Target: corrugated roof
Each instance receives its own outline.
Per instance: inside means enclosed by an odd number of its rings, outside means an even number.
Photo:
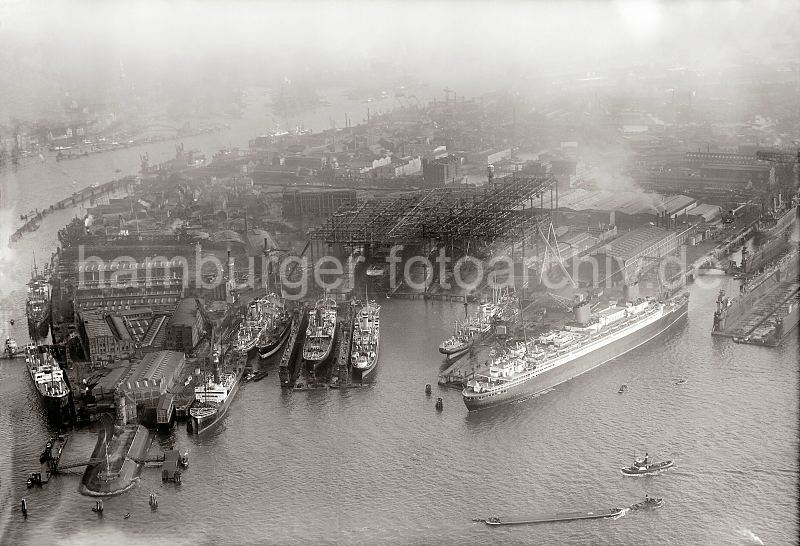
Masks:
[[[165,377],[172,377],[177,367],[181,366],[185,358],[182,353],[171,351],[158,351],[146,354],[140,363],[136,363],[132,368],[132,372],[126,381],[132,384],[139,382],[147,381],[152,384],[157,384]]]
[[[103,337],[115,337],[103,314],[99,313],[83,313],[82,316],[88,338]]]
[[[591,210],[609,212],[613,211],[629,215],[644,214],[652,214],[666,210],[673,215],[675,211],[679,211],[695,202],[693,198],[684,195],[666,196],[655,193],[636,191],[614,191],[577,189],[559,197],[559,207],[580,211]]]
[[[644,227],[629,232],[610,242],[606,248],[605,254],[622,261],[626,261],[631,258],[644,251],[649,247],[671,236],[675,236],[675,232],[666,230],[659,227]]]

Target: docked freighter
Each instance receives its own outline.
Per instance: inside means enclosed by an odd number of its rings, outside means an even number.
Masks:
[[[376,367],[379,356],[380,334],[380,308],[375,301],[367,301],[358,310],[353,325],[351,363],[354,370],[358,370],[363,381]]]
[[[237,351],[241,353],[246,353],[251,356],[266,326],[266,318],[261,299],[251,301],[246,310],[238,331],[235,346]]]
[[[476,314],[464,323],[456,322],[453,335],[441,343],[439,347],[439,352],[449,357],[455,357],[462,354],[471,348],[475,342],[479,340],[491,330],[492,321],[497,319],[502,311],[500,307],[492,303],[487,303],[482,305]]]
[[[48,417],[60,423],[69,413],[69,400],[70,388],[58,363],[46,348],[32,344],[25,347],[25,360],[30,375]]]
[[[588,301],[575,307],[576,323],[537,339],[518,342],[516,346],[499,354],[488,363],[488,369],[478,371],[462,392],[464,403],[470,411],[499,405],[528,397],[547,390],[586,372],[635,348],[658,336],[688,313],[688,293],[662,300],[641,299],[623,306],[611,305],[591,316]]]
[[[314,308],[308,311],[308,322],[303,349],[303,359],[312,365],[315,371],[319,368],[322,363],[327,359],[331,352],[335,335],[337,312],[337,305],[334,299],[324,298],[317,301]]]
[[[45,340],[49,332],[50,312],[50,285],[44,274],[40,274],[34,265],[33,275],[27,286],[27,292],[26,311],[30,338],[36,342]]]
[[[275,294],[269,294],[260,300],[262,302],[265,324],[257,343],[258,353],[261,358],[268,358],[277,352],[285,343],[289,336],[291,330],[292,318],[291,314],[286,311],[284,300]]]
[[[239,368],[236,372],[219,374],[218,378],[207,377],[203,384],[195,387],[195,400],[189,411],[189,421],[188,425],[192,433],[199,434],[205,431],[223,417],[231,403],[238,389],[243,369]],[[220,354],[219,349],[215,348],[212,354],[212,362],[217,370],[220,366]]]

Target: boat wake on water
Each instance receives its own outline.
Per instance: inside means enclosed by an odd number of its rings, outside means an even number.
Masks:
[[[741,536],[750,540],[754,544],[762,546],[764,545],[764,542],[756,535],[750,530],[745,528],[737,528],[737,533]]]

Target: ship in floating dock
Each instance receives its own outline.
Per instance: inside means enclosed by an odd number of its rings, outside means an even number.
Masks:
[[[772,346],[778,345],[797,325],[800,318],[800,283],[797,278],[800,255],[796,246],[776,260],[762,272],[744,282],[741,286],[738,296],[730,299],[722,289],[717,299],[711,334],[730,337],[736,342]]]
[[[326,297],[317,301],[314,308],[308,310],[308,321],[303,348],[303,359],[312,366],[315,373],[331,353],[335,335],[337,315],[337,305],[335,300]]]
[[[352,347],[351,360],[352,368],[360,373],[362,381],[375,369],[378,362],[380,341],[380,307],[374,300],[363,303],[357,310],[352,331]]]
[[[477,371],[462,392],[463,401],[470,411],[496,406],[525,398],[550,389],[609,361],[653,339],[688,314],[688,293],[656,300],[652,298],[642,299],[622,305],[611,304],[606,308],[591,315],[589,301],[584,301],[575,306],[575,323],[545,336],[518,342],[511,348],[501,352],[490,361],[487,368]]]
[[[281,297],[274,294],[269,294],[260,300],[262,302],[265,324],[257,343],[258,353],[261,358],[267,358],[273,355],[281,349],[288,338],[291,330],[292,320],[291,314],[286,310],[285,301]]]

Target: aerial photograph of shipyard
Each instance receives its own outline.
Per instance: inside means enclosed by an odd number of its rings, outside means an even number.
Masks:
[[[0,544],[382,544],[800,545],[800,5],[794,0],[569,0],[563,1],[329,0],[258,2],[247,0],[0,0]]]

